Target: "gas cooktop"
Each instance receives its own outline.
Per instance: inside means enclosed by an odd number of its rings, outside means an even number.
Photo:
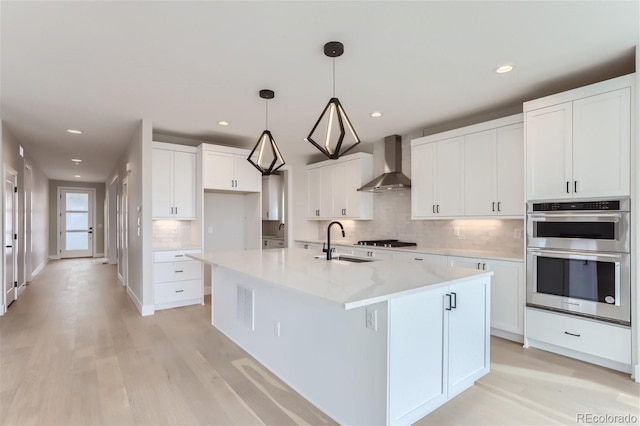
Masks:
[[[357,241],[357,245],[373,246],[384,247],[405,247],[416,246],[417,244],[413,242],[404,242],[394,239],[383,239],[379,240],[367,240]]]

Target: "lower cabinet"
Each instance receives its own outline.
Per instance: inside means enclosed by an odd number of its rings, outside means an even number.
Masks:
[[[352,248],[350,254],[363,257],[368,257],[381,260],[388,259],[393,259],[394,257],[393,252],[385,250],[378,250],[366,248]]]
[[[285,247],[283,239],[267,238],[263,238],[262,249],[268,249],[283,248]]]
[[[491,293],[491,322],[492,334],[505,338],[521,342],[524,331],[524,307],[525,303],[524,274],[524,267],[522,262],[510,261],[501,261],[478,258],[455,257],[449,256],[448,261],[451,267],[462,267],[493,271]]]
[[[203,303],[202,271],[202,265],[200,261],[190,259],[186,255],[192,253],[200,253],[200,250],[179,250],[175,251],[160,251],[154,252],[153,276],[154,288],[154,299],[155,309],[158,310]]]
[[[321,251],[322,249],[322,244],[316,243],[312,243],[300,241],[296,241],[295,243],[295,247],[314,251]]]
[[[483,282],[476,281],[456,284],[393,300],[389,303],[389,396],[389,424],[407,424],[412,423],[470,386],[478,379],[489,372],[490,357],[488,305],[489,280],[484,278]]]
[[[626,372],[631,372],[631,329],[627,327],[559,313],[540,310],[533,308],[526,308],[526,315],[527,321],[525,346],[531,346],[590,362],[610,368]]]
[[[415,253],[407,251],[394,251],[394,259],[402,259],[420,261],[433,266],[447,266],[447,256],[434,254]]]

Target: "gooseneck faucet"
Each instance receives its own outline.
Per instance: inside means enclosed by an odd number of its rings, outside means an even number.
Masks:
[[[343,225],[339,222],[337,221],[333,221],[328,225],[327,230],[327,260],[331,260],[331,248],[330,235],[331,227],[336,224],[341,228],[342,236],[345,237],[345,233]]]

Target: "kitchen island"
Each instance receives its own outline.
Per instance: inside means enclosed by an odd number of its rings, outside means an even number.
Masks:
[[[212,265],[212,324],[317,407],[341,424],[411,424],[469,387],[489,370],[489,329],[490,271],[437,267],[401,260],[384,260],[359,263],[346,260],[315,258],[323,254],[301,249],[276,249],[203,253],[189,256]]]

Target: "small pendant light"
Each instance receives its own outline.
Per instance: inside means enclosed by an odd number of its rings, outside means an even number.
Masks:
[[[344,51],[344,47],[341,42],[333,41],[325,44],[324,49],[325,55],[333,59],[333,96],[323,111],[306,139],[326,156],[331,159],[336,159],[347,152],[360,143],[360,140],[355,131],[346,113],[339,100],[335,95],[335,58],[341,56]]]
[[[247,160],[264,175],[270,175],[284,165],[285,163],[278,147],[271,133],[268,129],[268,100],[274,98],[275,94],[272,90],[264,89],[259,92],[260,97],[266,100],[265,104],[266,128],[261,135]]]

